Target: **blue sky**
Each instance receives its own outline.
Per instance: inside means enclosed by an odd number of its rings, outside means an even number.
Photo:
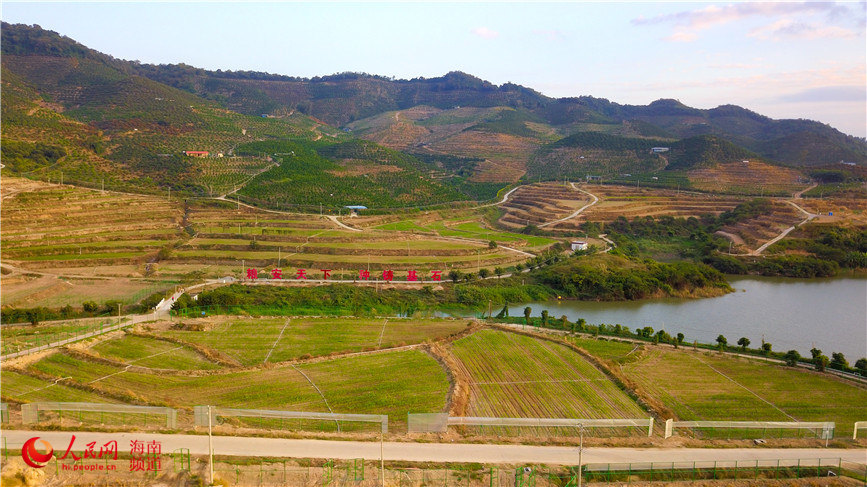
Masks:
[[[457,69],[498,84],[511,81],[555,97],[587,95],[607,98],[618,103],[645,104],[660,98],[675,98],[688,105],[706,109],[731,102],[775,118],[811,118],[862,138],[867,134],[867,52],[864,2],[770,3],[650,3],[369,3],[208,3],[77,3],[3,2],[2,19],[8,22],[41,25],[115,57],[151,63],[184,63],[208,69],[256,70],[298,76],[313,76],[345,71],[359,71],[401,78],[438,76]]]

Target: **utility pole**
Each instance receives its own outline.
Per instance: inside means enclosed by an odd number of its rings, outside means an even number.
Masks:
[[[118,303],[118,324],[120,324],[121,320],[121,303]]]
[[[582,423],[579,426],[579,433],[580,439],[579,448],[578,471],[578,487],[582,487],[582,482],[583,474],[582,470],[583,442],[584,427]]]
[[[102,190],[103,194],[105,192],[104,185],[104,179],[103,177],[101,181],[102,183]]]
[[[208,435],[209,457],[210,483],[210,485],[214,485],[213,451],[212,438],[212,410],[210,404],[208,407]]]
[[[380,442],[380,449],[381,463],[380,468],[381,466],[380,479],[380,486],[383,487],[385,486],[384,479],[384,434],[381,429]]]

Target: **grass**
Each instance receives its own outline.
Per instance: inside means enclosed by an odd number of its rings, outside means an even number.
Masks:
[[[867,390],[827,376],[767,363],[711,353],[654,349],[639,360],[623,367],[624,372],[672,409],[681,420],[829,421],[837,422],[836,435],[844,437],[851,434],[853,422],[864,419],[864,406],[867,402]]]
[[[96,318],[91,319],[48,324],[33,326],[29,324],[15,325],[3,325],[0,329],[0,337],[2,337],[2,353],[7,354],[57,341],[62,340],[100,329],[105,325],[116,324],[116,317],[114,321],[110,318]]]
[[[55,384],[51,382],[7,370],[1,370],[0,376],[3,385],[2,394],[3,400],[13,400],[25,402],[47,401],[68,402],[87,402],[110,403],[118,402],[98,394],[66,386],[62,382]]]
[[[419,343],[429,339],[445,336],[461,330],[465,326],[463,321],[449,320],[372,319],[346,318],[318,319],[304,318],[261,318],[234,320],[216,325],[210,331],[165,331],[163,335],[191,343],[202,345],[226,354],[244,365],[255,365],[263,363],[267,356],[269,363],[297,359],[303,356],[321,356],[339,352],[355,352],[382,347],[386,348],[404,344]]]
[[[394,222],[376,226],[374,228],[379,230],[392,231],[419,232],[432,232],[432,230],[426,227],[417,224],[411,220],[401,220],[403,221]]]
[[[646,418],[649,414],[641,408],[602,373],[579,355],[565,346],[512,333],[485,330],[456,341],[453,347],[454,353],[464,365],[472,380],[471,385],[470,416],[572,418]]]
[[[91,350],[103,357],[113,359],[125,363],[144,367],[183,370],[215,369],[220,367],[189,348],[165,341],[130,335],[121,338],[102,342],[94,346]]]
[[[123,372],[120,368],[82,360],[58,352],[30,366],[34,370],[57,377],[69,377],[76,383],[90,383],[109,394],[137,396],[150,404],[174,406],[212,405],[228,407],[328,412],[328,407],[317,391],[299,371],[287,366],[196,377]],[[395,422],[403,424],[408,412],[435,412],[444,409],[449,384],[445,373],[434,359],[420,351],[408,350],[330,360],[298,366],[319,388],[333,411],[342,413],[387,414]]]
[[[599,339],[567,338],[568,341],[579,347],[594,356],[604,360],[612,361],[623,364],[636,359],[635,353],[640,346],[632,343]]]

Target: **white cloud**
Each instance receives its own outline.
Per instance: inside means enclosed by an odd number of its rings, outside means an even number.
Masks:
[[[840,4],[833,2],[749,2],[729,4],[723,6],[711,5],[699,9],[682,11],[648,18],[642,16],[632,20],[632,24],[637,26],[660,25],[674,25],[675,32],[663,39],[671,41],[684,42],[695,40],[699,32],[721,25],[753,18],[765,18],[778,19],[768,25],[755,29],[749,36],[760,39],[777,39],[781,37],[810,39],[834,37],[852,37],[861,35],[867,22],[865,18],[865,5],[863,1],[858,3]],[[796,21],[794,17],[810,17],[810,22]],[[848,29],[840,25],[849,25]]]
[[[691,42],[697,39],[697,33],[685,30],[679,30],[669,36],[663,38],[663,40],[675,42]]]
[[[792,19],[781,19],[773,23],[754,29],[748,33],[748,37],[752,37],[764,40],[773,40],[778,41],[793,38],[807,39],[809,40],[821,38],[850,38],[858,36],[858,33],[850,29],[837,26],[819,26],[814,24],[796,21]]]
[[[484,26],[474,28],[471,32],[476,35],[483,38],[487,39],[491,39],[495,38],[499,36],[499,32],[495,31]]]

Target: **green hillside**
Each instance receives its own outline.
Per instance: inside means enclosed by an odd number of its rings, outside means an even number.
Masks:
[[[710,135],[704,135],[684,139],[672,144],[669,159],[668,170],[684,170],[703,167],[711,167],[721,164],[750,159],[758,159],[759,155],[718,137]]]
[[[272,152],[279,165],[250,180],[238,193],[244,201],[265,207],[316,210],[321,204],[325,210],[335,213],[345,205],[363,205],[372,209],[400,207],[417,207],[468,199],[465,195],[448,186],[425,178],[419,170],[424,163],[408,155],[365,141],[355,140],[336,144],[287,141],[252,142],[238,147],[238,153]]]

